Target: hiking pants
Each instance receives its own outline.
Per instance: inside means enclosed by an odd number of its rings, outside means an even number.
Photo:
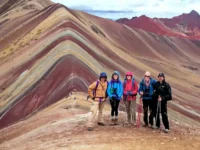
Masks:
[[[162,102],[156,103],[156,110],[153,111],[157,112],[154,114],[156,114],[155,118],[157,118],[156,122],[156,126],[159,127],[160,127],[160,112],[162,116],[162,121],[165,128],[165,129],[169,129],[168,112],[167,114],[167,101],[160,101]],[[157,107],[159,104],[160,103],[161,103],[161,110],[158,109],[158,113],[157,111]]]
[[[153,106],[152,107],[153,103],[153,100],[149,99],[147,100],[143,99],[143,108],[144,118],[143,119],[145,124],[149,124],[153,125],[153,114],[152,110]],[[148,111],[149,109],[149,113],[150,113],[148,118]],[[149,121],[148,123],[148,119],[149,117]]]
[[[118,117],[118,109],[120,101],[121,100],[114,99],[110,99],[111,109],[111,117],[115,117],[113,116]]]
[[[97,101],[93,101],[91,109],[92,114],[91,115],[88,120],[89,123],[88,124],[89,127],[93,127],[95,122],[95,118],[97,114],[98,110],[99,111],[98,116],[98,122],[104,123],[103,122],[103,110],[105,103],[105,101],[101,102]]]
[[[136,123],[136,100],[129,101],[125,100],[127,101],[124,101],[126,107],[127,115],[127,121],[130,123]]]

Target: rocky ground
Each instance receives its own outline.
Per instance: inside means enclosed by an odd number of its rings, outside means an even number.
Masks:
[[[168,135],[159,130],[153,130],[149,128],[139,128],[132,126],[123,126],[125,116],[124,112],[120,112],[120,124],[117,126],[110,126],[109,106],[106,106],[105,111],[105,120],[106,126],[104,127],[95,125],[95,131],[89,132],[86,127],[87,117],[91,114],[87,112],[92,101],[80,100],[69,100],[69,98],[61,101],[33,116],[25,120],[4,129],[0,131],[1,136],[0,139],[0,150],[23,150],[30,149],[41,150],[45,149],[52,150],[60,149],[58,150],[75,149],[79,150],[90,149],[116,149],[123,150],[127,149],[144,150],[192,150],[196,150],[200,149],[200,132],[199,127],[179,123],[176,121],[171,120],[171,131]]]

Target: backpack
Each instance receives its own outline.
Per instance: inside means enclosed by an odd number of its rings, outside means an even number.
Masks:
[[[135,87],[135,83],[134,85],[135,80],[136,79],[132,78],[132,89],[136,88]],[[124,88],[125,90],[127,80],[125,77],[124,82]],[[132,96],[134,96],[138,95],[136,94],[134,95]]]
[[[96,84],[94,91],[93,89],[93,94],[94,98],[92,99],[95,99],[96,95],[96,91],[98,87],[99,83],[99,81],[97,81]],[[106,91],[105,98],[107,98],[108,97],[107,90]],[[106,81],[107,83],[107,89],[108,87],[108,81]]]

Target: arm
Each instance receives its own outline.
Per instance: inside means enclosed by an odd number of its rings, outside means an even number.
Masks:
[[[125,81],[123,84],[123,94],[126,95],[127,95],[127,91],[125,85]]]
[[[142,92],[143,92],[143,84],[144,83],[140,82],[139,93]]]
[[[138,91],[138,86],[136,81],[134,81],[134,87],[135,87],[132,92],[131,94],[134,95],[136,95]]]
[[[111,89],[110,91],[111,87],[110,82],[108,82],[108,83],[107,93],[110,99],[112,96],[111,91],[110,93]]]
[[[157,80],[153,79],[152,78],[152,83],[154,90],[155,88],[155,86],[157,82]]]
[[[92,98],[94,98],[93,91],[95,89],[97,82],[95,82],[91,84],[88,88],[88,95]]]
[[[123,94],[123,90],[124,91],[122,82],[120,82],[120,84],[119,97],[121,98]]]
[[[168,83],[167,88],[167,95],[166,95],[161,98],[165,101],[173,100],[172,99],[172,94],[171,87]]]

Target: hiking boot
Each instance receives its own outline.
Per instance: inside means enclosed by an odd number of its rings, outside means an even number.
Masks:
[[[106,125],[102,122],[98,122],[98,125],[100,126],[104,126]]]
[[[155,125],[152,125],[152,129],[158,129],[161,128]]]
[[[133,126],[137,126],[136,122],[133,122],[132,126],[133,124]]]
[[[88,127],[88,131],[93,131],[95,129],[92,127]]]
[[[170,130],[168,129],[164,129],[164,133],[169,133]]]
[[[144,127],[148,127],[148,125],[149,124],[145,123],[141,126]]]
[[[128,118],[127,121],[126,120],[125,125],[130,125],[131,123],[131,122]]]
[[[111,120],[111,124],[109,125],[114,126],[115,124],[115,119],[112,118]]]
[[[114,123],[114,125],[118,125],[118,118],[115,118]]]
[[[123,124],[128,125],[131,123],[127,121]]]
[[[154,126],[150,124],[149,123],[148,127],[151,128]]]

